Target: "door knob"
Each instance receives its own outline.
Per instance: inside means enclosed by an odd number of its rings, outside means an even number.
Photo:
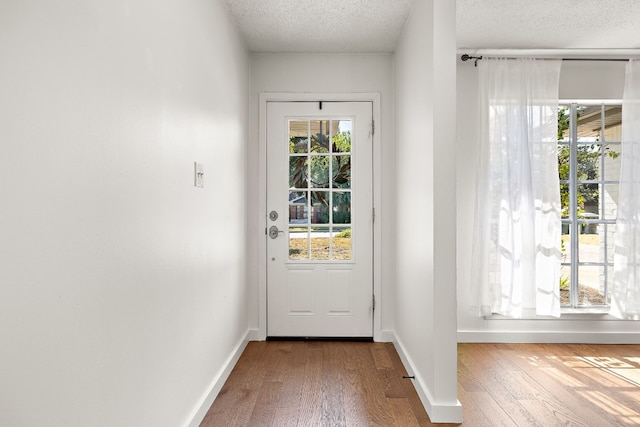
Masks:
[[[269,228],[269,236],[271,239],[275,239],[278,237],[279,233],[284,233],[284,231],[278,230],[278,228],[274,225]]]

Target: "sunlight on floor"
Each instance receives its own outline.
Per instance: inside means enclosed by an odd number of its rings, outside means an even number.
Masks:
[[[541,370],[554,377],[556,380],[569,387],[576,388],[588,388],[587,384],[586,384],[571,376],[555,368],[542,368]]]
[[[581,396],[593,404],[610,414],[620,418],[625,423],[633,425],[637,425],[640,420],[640,414],[621,403],[620,403],[601,392],[597,391],[577,391],[577,394]]]

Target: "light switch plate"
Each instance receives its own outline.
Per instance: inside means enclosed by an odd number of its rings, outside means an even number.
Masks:
[[[194,162],[194,186],[196,187],[203,188],[204,180],[204,168],[203,164],[196,162]]]

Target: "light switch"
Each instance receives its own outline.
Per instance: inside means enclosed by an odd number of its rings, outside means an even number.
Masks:
[[[194,186],[196,187],[203,188],[204,178],[204,168],[203,164],[196,162],[194,162]]]

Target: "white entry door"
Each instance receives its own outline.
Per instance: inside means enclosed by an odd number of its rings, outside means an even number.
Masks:
[[[372,102],[267,102],[267,335],[271,337],[372,337],[373,316],[372,240],[373,236],[372,165]]]

